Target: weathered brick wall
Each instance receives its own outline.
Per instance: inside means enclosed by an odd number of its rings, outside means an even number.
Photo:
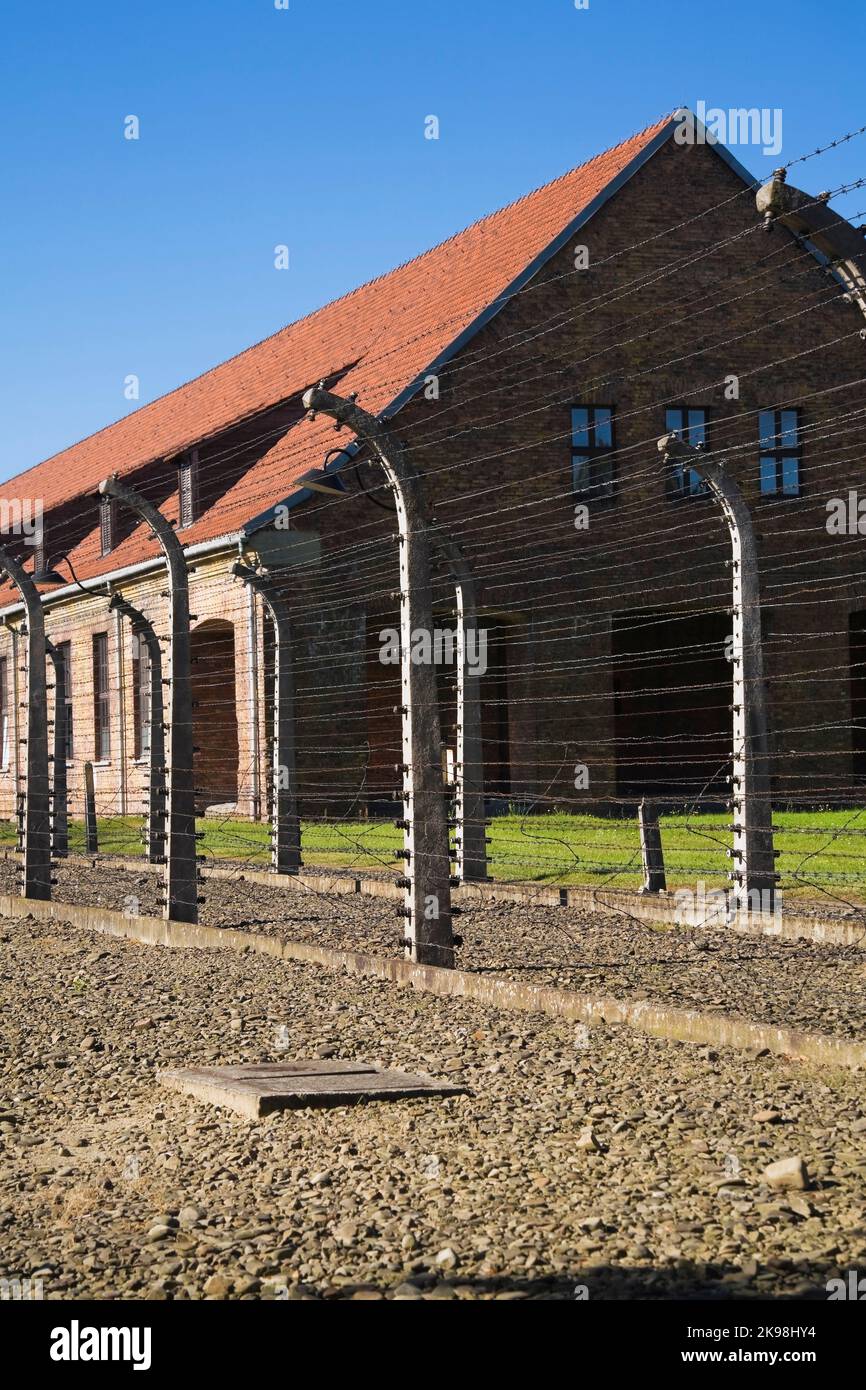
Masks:
[[[143,815],[148,774],[148,758],[135,759],[132,645],[130,625],[109,612],[107,597],[76,597],[47,606],[46,631],[53,643],[71,642],[74,753],[68,767],[70,807],[74,817],[83,815],[83,765],[92,760],[98,815]],[[252,814],[254,774],[256,767],[249,710],[250,653],[247,596],[242,586],[228,578],[229,556],[197,561],[190,583],[191,607],[197,618],[192,632],[201,631],[200,642],[192,647],[204,661],[193,666],[193,694],[199,705],[194,711],[194,741],[204,751],[196,765],[219,792],[237,786],[237,803],[242,814]],[[96,759],[93,690],[92,635],[101,632],[107,633],[111,700],[110,756],[105,760]],[[123,582],[122,594],[151,621],[157,635],[165,635],[168,624],[165,574],[157,571]],[[14,756],[0,772],[0,815],[9,818],[14,814],[16,778]],[[234,632],[234,666],[214,680],[207,657],[226,654],[225,636]],[[0,633],[0,655],[12,656],[12,639],[9,631]],[[207,635],[215,618],[221,623],[219,647],[210,645]],[[260,732],[257,766],[261,770],[267,752]],[[20,665],[24,664],[26,641],[19,638]],[[163,644],[164,677],[171,673]],[[19,771],[23,778],[25,751],[21,748]],[[237,723],[236,748],[231,742],[234,719]],[[232,685],[234,689],[233,708],[227,707]],[[169,689],[164,690],[167,723]],[[21,699],[26,688],[21,674]],[[53,695],[48,708],[53,718]]]

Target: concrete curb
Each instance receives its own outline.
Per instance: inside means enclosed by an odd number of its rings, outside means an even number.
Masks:
[[[722,909],[711,907],[709,894],[706,909],[685,910],[678,904],[675,890],[647,896],[630,890],[574,887],[565,888],[493,882],[485,885],[466,882],[452,892],[454,904],[492,906],[499,902],[511,902],[629,916],[647,925],[693,928],[723,926],[742,934],[772,936],[787,940],[807,940],[821,944],[866,948],[866,907],[862,919],[821,918],[753,912],[737,912],[726,923]],[[280,875],[256,869],[200,867],[202,878],[239,880],[288,891],[367,896],[402,903],[404,891],[388,878],[364,878],[348,872],[338,873],[303,871],[296,875]],[[65,862],[113,867],[126,872],[144,874],[162,872],[162,868],[138,859],[70,855]]]
[[[817,1064],[858,1069],[866,1066],[866,1043],[667,1006],[658,1002],[620,1000],[520,982],[500,977],[416,964],[410,961],[304,943],[227,928],[223,929],[146,917],[132,917],[91,905],[75,905],[1,895],[0,915],[12,918],[25,917],[61,922],[109,935],[165,947],[246,951],[318,965],[362,977],[375,978],[446,997],[460,997],[501,1009],[537,1013],[596,1026],[622,1023],[644,1034],[675,1041],[760,1050]]]

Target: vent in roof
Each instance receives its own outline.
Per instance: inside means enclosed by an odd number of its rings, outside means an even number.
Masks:
[[[104,556],[111,552],[115,543],[115,528],[116,506],[114,498],[100,497],[99,522],[101,554]]]
[[[46,537],[46,529],[43,522],[38,531],[34,550],[33,561],[34,577],[45,573],[47,564]]]
[[[181,528],[190,526],[197,519],[198,499],[198,449],[193,449],[183,456],[179,464],[179,508]]]

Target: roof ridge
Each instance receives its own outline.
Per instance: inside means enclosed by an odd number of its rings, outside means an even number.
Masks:
[[[285,326],[292,327],[326,308],[343,301],[434,253],[486,222],[521,205],[539,194],[560,184],[585,168],[631,143],[668,120],[672,120],[681,107],[676,107],[662,115],[642,128],[612,145],[512,200],[475,219],[439,242],[359,285]]]
[[[519,206],[538,194],[554,187],[590,165],[629,144],[665,122],[672,120],[678,112],[686,108],[679,106],[673,108],[626,137],[512,200],[478,217],[435,244],[359,284],[285,325],[274,333],[267,336],[225,361],[231,361],[283,332],[304,322],[334,305],[342,303],[365,290],[431,255],[487,221]]]

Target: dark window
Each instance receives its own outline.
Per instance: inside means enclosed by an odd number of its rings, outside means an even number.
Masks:
[[[10,759],[10,744],[11,740],[10,719],[11,710],[8,686],[9,663],[8,658],[4,657],[0,659],[0,765],[8,767]]]
[[[74,743],[73,734],[73,707],[71,657],[71,645],[68,640],[57,645],[57,652],[63,667],[65,694],[66,736],[66,754],[67,760],[71,760],[73,756]]]
[[[800,434],[799,411],[795,409],[766,410],[759,412],[760,486],[762,496],[796,497],[800,495]]]
[[[851,740],[854,778],[859,782],[866,781],[866,611],[850,612],[849,621]]]
[[[179,466],[179,500],[180,524],[181,528],[189,526],[197,519],[198,489],[198,450],[192,450],[181,458]]]
[[[577,406],[572,408],[572,476],[574,497],[588,503],[610,503],[614,499],[616,475],[615,470],[612,408],[607,406]]]
[[[113,549],[115,541],[115,520],[116,504],[113,498],[101,497],[99,507],[99,518],[101,555],[106,555]]]
[[[93,634],[92,642],[93,660],[94,734],[95,759],[106,760],[110,757],[110,714],[108,652],[108,640],[107,633]]]
[[[149,655],[145,639],[133,633],[132,644],[133,699],[134,729],[134,758],[141,759],[150,751],[150,703],[151,691],[150,686],[151,676]]]
[[[700,408],[675,407],[666,409],[666,432],[676,432],[682,441],[694,447],[707,447],[708,426],[706,409]],[[708,495],[707,484],[696,470],[682,463],[672,460],[669,465],[671,470],[667,482],[667,492],[669,497],[675,500]]]

